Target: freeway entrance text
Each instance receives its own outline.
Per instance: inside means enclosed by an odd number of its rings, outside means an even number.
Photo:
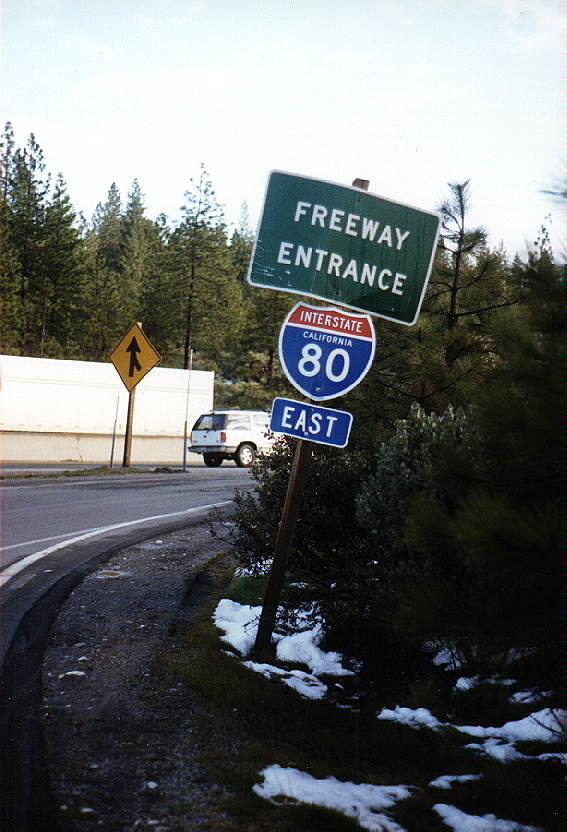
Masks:
[[[440,220],[438,215],[379,197],[361,189],[276,171],[270,173],[262,216],[247,280],[254,285],[314,297],[404,324],[413,324],[417,319],[430,272],[438,238]]]

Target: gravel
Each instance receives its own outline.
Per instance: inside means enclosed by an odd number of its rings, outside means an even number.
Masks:
[[[51,631],[43,668],[43,721],[47,744],[51,784],[61,830],[151,830],[159,831],[234,829],[219,807],[225,788],[210,781],[199,755],[214,746],[216,754],[234,755],[237,742],[221,725],[213,726],[202,701],[188,685],[156,668],[156,661],[164,651],[170,657],[185,649],[178,629],[189,621],[214,590],[213,566],[231,559],[227,552],[219,554],[207,524],[181,530],[122,550],[78,585],[64,604]]]

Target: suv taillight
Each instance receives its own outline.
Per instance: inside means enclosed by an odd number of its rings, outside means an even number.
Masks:
[[[220,436],[220,440],[222,444],[226,443],[226,433],[225,431],[221,431]]]

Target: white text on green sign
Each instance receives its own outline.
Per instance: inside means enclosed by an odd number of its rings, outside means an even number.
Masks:
[[[270,174],[263,211],[248,276],[250,284],[326,300],[401,323],[412,325],[417,319],[431,269],[439,231],[439,215],[385,199],[356,188],[275,171]]]

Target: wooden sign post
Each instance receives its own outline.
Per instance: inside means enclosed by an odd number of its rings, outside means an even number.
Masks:
[[[254,647],[254,651],[259,655],[269,653],[271,649],[271,639],[276,620],[277,610],[282,588],[291,545],[295,531],[304,485],[309,472],[311,453],[311,445],[307,440],[298,439],[289,479],[288,488],[277,535],[272,565],[269,576],[261,615]]]
[[[295,532],[304,486],[308,476],[312,451],[309,440],[298,439],[290,474],[289,482],[275,545],[274,553],[254,647],[254,651],[258,657],[268,654],[272,651],[272,634],[276,621],[277,611],[292,542]],[[352,185],[363,190],[368,190],[369,184],[368,180],[355,179]],[[296,387],[296,382],[288,376]]]

